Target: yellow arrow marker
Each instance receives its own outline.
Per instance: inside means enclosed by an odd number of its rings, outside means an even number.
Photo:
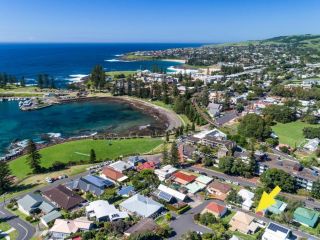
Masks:
[[[279,186],[276,186],[269,194],[265,192],[263,192],[263,194],[261,198],[258,206],[256,210],[256,212],[262,211],[266,209],[276,203],[276,202],[274,198],[280,193],[281,189]]]

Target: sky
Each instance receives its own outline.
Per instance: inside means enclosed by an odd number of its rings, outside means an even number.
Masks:
[[[314,0],[172,0],[0,0],[0,42],[158,42],[215,43],[262,39],[283,35],[304,34],[320,34],[320,0]]]

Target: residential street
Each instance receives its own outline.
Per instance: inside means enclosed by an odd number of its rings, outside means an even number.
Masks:
[[[32,238],[36,231],[35,227],[34,227],[30,224],[24,221],[18,217],[14,215],[10,212],[8,210],[4,209],[4,205],[2,202],[0,205],[0,212],[1,220],[3,221],[7,221],[7,223],[9,223],[11,227],[15,228],[18,232],[18,235],[17,240],[28,240]]]
[[[226,205],[223,201],[215,200],[205,200],[203,203],[196,207],[192,209],[191,209],[184,214],[177,217],[177,219],[171,222],[170,226],[175,230],[176,234],[176,235],[169,239],[178,239],[185,233],[189,230],[198,231],[203,233],[207,232],[211,232],[211,230],[195,223],[193,217],[196,214],[201,212],[208,203],[212,201],[224,206],[226,206]],[[242,209],[237,207],[233,207],[233,211],[241,211],[246,213],[258,219],[263,220],[267,224],[272,221],[269,219],[265,217],[258,216],[250,211],[246,211]],[[301,231],[297,230],[293,230],[293,234],[297,236],[298,236],[312,240],[313,239],[320,239]],[[277,223],[278,224],[286,228],[288,227],[284,225]],[[295,229],[291,226],[290,227],[291,229]]]
[[[257,187],[257,185],[243,178],[239,177],[231,176],[215,171],[199,167],[193,166],[188,169],[194,170],[192,171],[197,171],[206,173],[208,176],[212,177],[216,177],[220,179],[227,180],[234,182],[238,182],[240,186],[247,187]],[[282,192],[279,194],[296,200],[301,201],[305,203],[306,207],[313,208],[320,208],[320,202],[315,200],[316,201],[310,201],[305,198],[307,197],[286,193],[282,193]]]

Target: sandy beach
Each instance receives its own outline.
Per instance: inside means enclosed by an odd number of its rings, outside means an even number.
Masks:
[[[186,60],[182,59],[161,59],[161,61],[173,62],[182,63],[180,64],[185,64],[186,62]]]

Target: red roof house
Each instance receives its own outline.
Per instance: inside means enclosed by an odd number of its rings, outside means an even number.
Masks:
[[[225,206],[221,205],[218,204],[214,202],[210,202],[204,209],[202,212],[202,214],[205,213],[210,213],[214,215],[216,217],[223,217],[227,212],[227,208]]]
[[[101,176],[104,177],[108,178],[109,179],[115,181],[119,181],[119,182],[123,181],[127,179],[127,177],[120,172],[110,167],[107,167],[103,168]]]
[[[149,161],[147,162],[146,162],[139,164],[137,164],[139,165],[135,168],[139,171],[150,169],[148,170],[155,170],[153,169],[157,168],[157,164],[155,162]]]
[[[181,184],[185,185],[194,181],[197,177],[193,175],[190,174],[190,175],[179,171],[179,172],[174,173],[173,175],[174,179],[173,180],[178,183]]]

